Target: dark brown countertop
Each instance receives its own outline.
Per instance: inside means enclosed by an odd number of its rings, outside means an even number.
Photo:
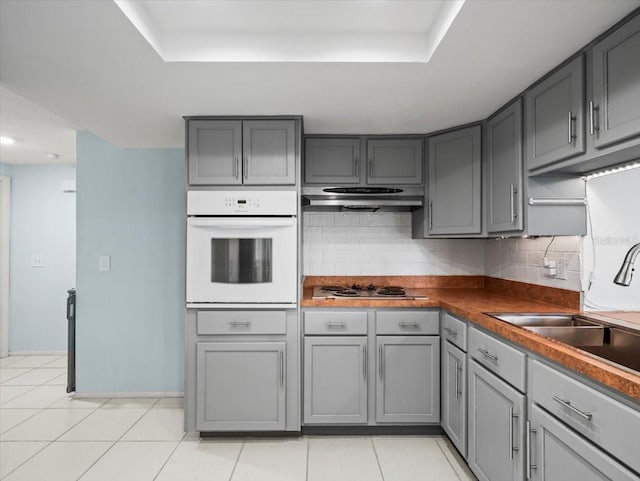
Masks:
[[[428,300],[358,300],[352,299],[312,300],[313,285],[344,282],[349,283],[358,281],[366,285],[366,278],[343,277],[306,278],[303,290],[302,307],[324,307],[331,308],[352,307],[441,308],[497,334],[529,350],[590,378],[640,402],[640,374],[610,364],[584,351],[488,316],[484,312],[579,313],[579,308],[574,301],[573,291],[535,286],[516,282],[487,279],[482,287],[478,285],[478,276],[469,276],[469,287],[419,287],[419,276],[411,276],[412,288],[427,296]],[[610,317],[633,321],[640,318],[639,313],[615,313],[604,313]],[[452,285],[448,282],[433,282],[434,276],[427,276],[424,285]],[[450,276],[458,279],[452,284],[464,286],[459,276]],[[388,278],[396,281],[387,284],[398,284],[398,278]],[[383,277],[377,277],[378,285]]]

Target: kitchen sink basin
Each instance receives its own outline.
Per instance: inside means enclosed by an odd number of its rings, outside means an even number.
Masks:
[[[635,371],[640,371],[640,331],[626,329],[585,318],[586,317],[567,314],[530,314],[508,313],[485,313],[495,318],[523,328],[546,337],[551,338],[591,353],[599,357]]]

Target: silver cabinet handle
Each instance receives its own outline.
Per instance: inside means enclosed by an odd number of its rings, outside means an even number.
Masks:
[[[516,206],[517,186],[514,184],[510,184],[510,213],[511,223],[515,223],[517,216]]]
[[[374,173],[374,169],[373,160],[371,159],[368,160],[369,173],[369,177],[373,177]]]
[[[514,446],[514,437],[513,433],[514,429],[514,420],[517,420],[519,417],[519,415],[513,413],[513,406],[510,405],[508,409],[509,413],[509,453],[510,459],[514,459],[514,452],[520,451],[518,446]]]
[[[573,127],[574,125],[574,121],[576,118],[570,110],[568,113],[568,143],[573,145],[573,141],[576,137],[576,135],[574,135],[574,131]]]
[[[461,369],[459,360],[457,359],[455,360],[456,364],[456,370],[455,383],[456,395],[456,399],[460,399],[460,398],[462,394],[461,390],[459,386],[459,374],[460,374],[462,369]]]
[[[251,321],[233,321],[229,323],[233,328],[244,327],[248,328],[251,327],[252,323]]]
[[[366,346],[367,345],[363,346],[363,378],[366,382],[367,374],[367,350]]]
[[[484,356],[489,359],[493,361],[497,361],[498,360],[498,356],[492,354],[487,350],[482,348],[478,348],[478,351]]]
[[[537,430],[531,428],[531,423],[528,419],[526,422],[526,428],[527,432],[526,439],[526,479],[531,480],[532,470],[537,468],[536,464],[532,464],[531,445],[531,435],[537,432]]]
[[[247,155],[244,155],[243,158],[243,175],[245,179],[247,178],[248,174],[248,159]]]
[[[234,168],[234,177],[237,179],[239,176],[239,157],[237,156],[235,157]]]
[[[328,321],[325,323],[328,329],[344,329],[347,327],[346,326],[345,322],[338,322],[332,321]]]
[[[379,363],[378,361],[379,375],[380,379],[383,380],[383,355],[384,351],[382,345],[380,345],[378,349]]]
[[[429,203],[429,228],[432,229],[433,227],[433,203],[431,200]]]
[[[447,327],[443,327],[443,328],[449,335],[453,337],[457,337],[458,331],[455,329]]]
[[[419,328],[419,324],[417,322],[401,321],[399,323],[400,328],[405,329],[417,329]]]
[[[554,400],[586,420],[590,422],[593,417],[593,413],[582,411],[571,404],[570,400],[563,399],[558,396],[553,396]]]
[[[599,106],[596,106],[593,101],[590,101],[589,104],[590,130],[590,135],[593,136],[595,132],[600,130],[598,124],[597,126],[595,121],[596,119],[595,113],[598,112],[599,114]]]
[[[283,386],[284,384],[284,368],[283,351],[279,350],[281,351],[278,351],[279,355],[280,377],[280,385]]]

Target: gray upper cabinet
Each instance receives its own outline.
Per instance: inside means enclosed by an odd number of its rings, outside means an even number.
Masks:
[[[524,472],[524,461],[523,436],[525,424],[525,396],[491,373],[472,359],[468,366],[468,464],[480,481],[522,481]]]
[[[367,143],[367,184],[389,185],[398,184],[402,185],[415,184],[423,184],[423,170],[422,139],[369,139]]]
[[[442,377],[442,426],[452,442],[461,454],[466,457],[467,449],[466,430],[467,432],[466,413],[466,354],[456,346],[447,341],[442,340],[442,349],[441,365]]]
[[[486,137],[486,151],[485,162],[487,189],[487,231],[491,233],[498,232],[519,231],[523,229],[523,182],[522,167],[523,163],[522,154],[522,116],[521,99],[519,99],[487,121],[485,133]]]
[[[285,342],[198,342],[196,346],[196,429],[200,431],[233,431],[254,430],[279,431],[285,429],[285,386],[286,346]]]
[[[526,124],[526,158],[528,170],[532,170],[581,154],[585,152],[584,114],[585,83],[584,74],[584,55],[581,54],[571,62],[535,86],[525,94]]]
[[[360,180],[359,170],[361,138],[307,138],[305,142],[304,179],[307,184],[357,184]]]
[[[528,479],[535,481],[637,481],[638,477],[602,451],[591,444],[538,406],[534,404],[530,416],[531,424],[528,454],[530,466],[527,467]]]
[[[439,336],[377,336],[376,423],[438,423],[440,418]]]
[[[363,424],[367,422],[367,338],[346,336],[337,337],[320,336],[316,337],[305,337],[304,342],[304,424]]]
[[[295,121],[256,120],[252,121],[243,121],[243,183],[261,185],[275,184],[282,185],[295,184],[296,142],[296,134]]]
[[[640,15],[636,17],[595,45],[593,49],[593,99],[589,104],[589,134],[594,136],[594,147],[599,149],[632,137],[640,136]]]
[[[228,184],[233,185],[242,183],[240,161],[242,153],[242,121],[206,120],[193,120],[188,122],[188,150],[189,184],[196,185]]]
[[[478,125],[434,136],[428,137],[428,201],[427,206],[428,234],[480,234],[482,229],[481,211],[481,127]]]
[[[188,151],[189,185],[292,185],[296,183],[297,131],[295,120],[244,120],[188,119]]]

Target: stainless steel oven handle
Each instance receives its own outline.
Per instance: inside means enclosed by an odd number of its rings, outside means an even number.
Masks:
[[[192,227],[213,227],[228,228],[226,227],[241,228],[268,227],[281,227],[292,226],[296,224],[296,218],[281,218],[276,219],[272,218],[241,218],[237,217],[231,218],[198,218],[190,217],[188,220],[188,225]]]

